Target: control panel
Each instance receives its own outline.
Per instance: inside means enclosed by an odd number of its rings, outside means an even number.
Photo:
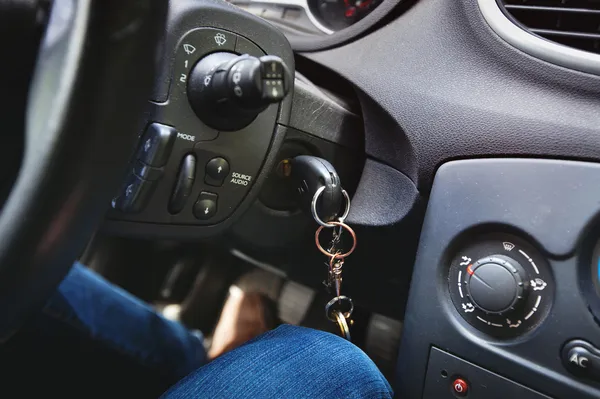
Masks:
[[[554,289],[550,270],[545,261],[532,247],[519,238],[508,235],[496,235],[470,243],[460,250],[451,262],[448,278],[448,285],[451,298],[459,314],[474,327],[494,337],[503,338],[515,337],[533,329],[543,321],[551,307]]]
[[[464,395],[468,398],[539,397],[592,399],[600,397],[600,246],[600,234],[600,165],[586,162],[505,158],[451,161],[438,169],[429,200],[412,279],[399,357],[397,368],[396,394],[404,398],[450,398]]]
[[[277,123],[287,123],[291,101],[286,100],[293,87],[293,53],[284,37],[263,22],[238,10],[228,9],[222,11],[230,16],[231,28],[201,27],[186,28],[190,20],[182,22],[175,17],[169,33],[180,32],[172,47],[172,63],[169,70],[165,101],[150,101],[147,121],[127,177],[122,187],[114,197],[108,219],[147,227],[165,225],[192,226],[216,226],[230,218],[248,196],[262,171],[271,151],[275,152],[282,139],[276,137],[281,130]],[[273,30],[273,36],[261,34],[251,38],[238,31],[243,25],[247,31]],[[197,12],[207,12],[205,6]],[[194,15],[189,9],[186,15]]]

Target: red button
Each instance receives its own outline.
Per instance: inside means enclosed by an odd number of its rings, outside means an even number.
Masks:
[[[456,378],[452,384],[452,388],[455,394],[459,396],[466,396],[468,391],[468,383],[464,380],[460,378]]]

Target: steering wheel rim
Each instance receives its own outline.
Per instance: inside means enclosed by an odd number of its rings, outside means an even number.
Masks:
[[[8,336],[28,314],[40,308],[65,276],[74,260],[79,256],[104,215],[121,181],[135,144],[143,111],[153,83],[159,38],[164,29],[167,1],[110,0],[55,0],[51,6],[47,27],[40,45],[28,98],[25,123],[25,146],[20,170],[0,214],[0,339]]]

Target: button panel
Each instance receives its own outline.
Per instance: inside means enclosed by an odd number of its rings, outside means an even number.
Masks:
[[[279,112],[279,104],[271,105],[257,116],[249,125],[237,131],[218,131],[205,125],[192,110],[187,95],[187,82],[189,74],[201,57],[217,52],[230,52],[236,54],[249,54],[259,57],[266,54],[255,43],[232,32],[213,28],[197,28],[184,33],[173,51],[175,55],[167,101],[149,104],[150,125],[140,142],[136,159],[141,158],[132,164],[132,172],[143,179],[155,182],[155,189],[140,211],[135,213],[123,212],[110,212],[109,218],[125,221],[159,225],[216,225],[230,217],[245,199],[252,188],[260,172],[277,131],[282,129],[276,123]],[[190,154],[194,155],[196,162],[196,175],[189,194],[183,205],[173,206],[173,193],[179,179],[182,159]],[[159,150],[153,150],[154,141],[161,142],[155,137],[168,138],[164,159]],[[210,202],[201,211],[199,202],[209,198]],[[145,162],[151,159],[152,165]]]
[[[502,398],[535,399],[550,399],[549,397],[481,367],[432,346],[430,350],[422,396],[418,395],[424,399],[454,399],[458,398],[479,399]]]

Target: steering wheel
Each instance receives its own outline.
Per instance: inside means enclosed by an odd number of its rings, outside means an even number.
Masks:
[[[67,273],[74,260],[79,256],[110,205],[110,199],[117,190],[134,147],[144,106],[149,96],[155,74],[157,47],[166,19],[167,1],[127,0],[55,0],[51,3],[43,0],[0,0],[0,48],[3,59],[0,68],[2,98],[0,111],[4,143],[0,160],[21,159],[12,165],[16,172],[11,178],[11,165],[3,163],[2,178],[5,199],[0,217],[0,339],[14,331],[28,314],[40,308]]]

